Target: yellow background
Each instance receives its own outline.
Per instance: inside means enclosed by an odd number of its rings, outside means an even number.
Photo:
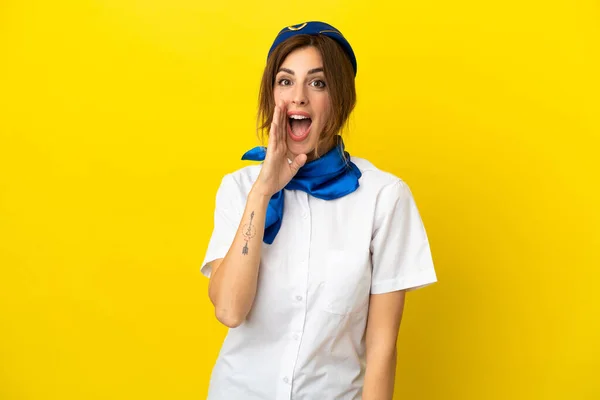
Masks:
[[[398,344],[397,399],[600,399],[600,346],[598,164],[600,121],[600,7],[596,1],[385,1],[217,2],[181,0],[33,1],[3,0],[0,4],[0,399],[205,399],[210,373],[226,329],[215,320],[207,295],[207,280],[198,272],[211,231],[215,191],[223,174],[247,164],[238,157],[257,142],[254,132],[258,86],[267,51],[276,33],[284,26],[313,19],[329,21],[348,37],[358,56],[358,103],[346,141],[348,150],[403,178],[413,191],[430,237],[439,283],[409,294]]]

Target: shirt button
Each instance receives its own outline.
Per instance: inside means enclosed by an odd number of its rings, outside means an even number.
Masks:
[[[299,339],[299,335],[298,334],[294,334],[293,336],[294,340],[298,340]]]
[[[299,301],[301,301],[303,299],[302,296],[296,296],[296,300]]]
[[[307,212],[303,212],[302,214],[302,218],[305,219],[308,217],[308,213]]]
[[[290,382],[289,381],[288,377],[284,377],[283,380],[286,384]]]

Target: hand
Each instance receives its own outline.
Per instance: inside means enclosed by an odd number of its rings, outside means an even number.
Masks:
[[[266,156],[257,180],[254,185],[254,189],[266,196],[270,197],[284,188],[306,162],[307,158],[307,154],[300,154],[296,156],[292,163],[288,163],[287,132],[287,126],[288,120],[285,103],[282,100],[275,108],[272,123],[270,129]]]

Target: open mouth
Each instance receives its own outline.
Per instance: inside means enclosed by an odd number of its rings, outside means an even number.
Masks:
[[[304,140],[308,136],[312,124],[312,120],[310,117],[303,115],[297,115],[289,115],[288,120],[288,133],[292,140],[299,141]]]

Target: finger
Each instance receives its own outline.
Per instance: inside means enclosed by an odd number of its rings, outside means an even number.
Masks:
[[[298,154],[300,155],[296,156],[292,163],[290,165],[291,170],[293,175],[295,175],[298,171],[306,162],[307,158],[306,154]]]
[[[281,122],[279,126],[280,128],[280,133],[279,137],[281,141],[281,143],[285,143],[285,136],[287,133],[287,126],[288,122],[287,109],[285,102],[281,101]]]
[[[269,140],[268,151],[270,147],[272,151],[274,151],[278,141],[278,137],[279,123],[279,116],[280,112],[278,106],[275,106],[272,122],[269,134]]]
[[[276,122],[274,121],[273,121],[270,128],[268,141],[267,148],[267,153],[271,153],[276,150],[275,149],[278,143],[277,136],[278,127]]]

